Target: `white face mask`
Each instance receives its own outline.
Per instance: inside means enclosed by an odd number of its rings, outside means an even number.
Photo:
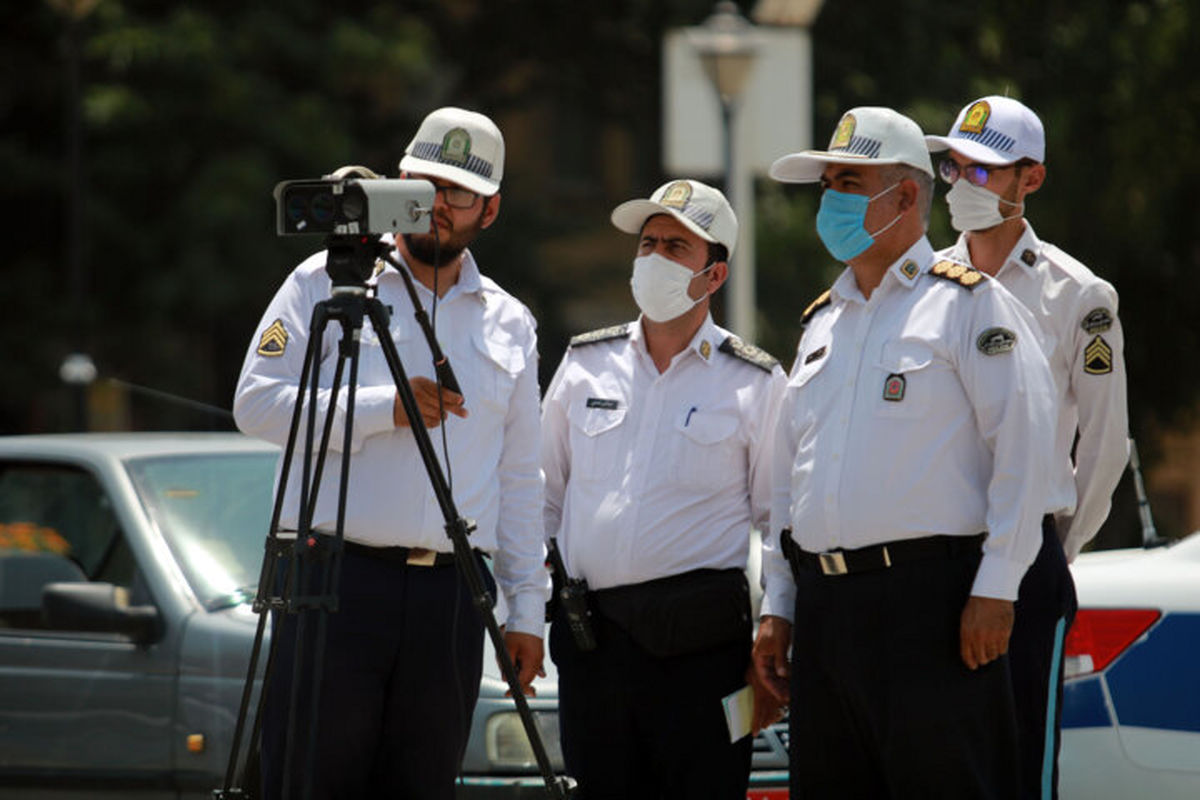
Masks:
[[[708,271],[713,265],[696,272],[657,253],[641,256],[634,259],[631,283],[633,297],[646,318],[656,322],[666,322],[684,314],[707,297],[707,293],[694,301],[688,294],[688,288],[693,278]]]
[[[959,232],[984,230],[995,226],[1014,216],[1020,216],[1023,212],[1022,204],[1008,201],[991,191],[971,183],[966,178],[959,178],[952,186],[946,197],[951,216],[951,226]],[[999,204],[1017,208],[1016,213],[1005,216],[1000,213]]]

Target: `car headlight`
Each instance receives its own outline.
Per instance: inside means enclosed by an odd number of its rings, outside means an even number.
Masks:
[[[529,770],[537,768],[537,762],[519,714],[515,711],[506,711],[493,714],[488,718],[485,729],[485,744],[488,761],[494,769]],[[533,717],[544,746],[554,769],[562,769],[563,761],[558,731],[557,713],[534,711]]]

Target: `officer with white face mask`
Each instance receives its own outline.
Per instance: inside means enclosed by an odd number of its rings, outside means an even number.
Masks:
[[[643,315],[636,321],[574,337],[543,400],[543,466],[546,482],[545,533],[558,540],[569,576],[587,581],[597,649],[580,648],[560,608],[551,624],[550,651],[559,671],[559,719],[566,766],[586,798],[694,797],[745,798],[751,754],[750,735],[732,743],[722,700],[746,685],[750,660],[751,625],[748,589],[744,575],[752,526],[764,530],[768,519],[772,419],[785,376],[775,359],[713,324],[708,300],[726,280],[737,235],[737,219],[722,193],[694,180],[676,180],[662,186],[647,200],[632,200],[615,208],[611,218],[617,229],[640,236],[631,282],[633,296]],[[758,708],[762,721],[771,718],[776,708]]]
[[[938,170],[951,187],[946,197],[953,227],[962,233],[956,243],[940,255],[967,263],[998,280],[1032,312],[1040,327],[1040,342],[1055,378],[1057,401],[1055,455],[1040,553],[1021,584],[1010,648],[1010,661],[1019,722],[1023,798],[1057,797],[1057,759],[1062,687],[1061,644],[1076,610],[1075,590],[1067,565],[1098,530],[1109,513],[1111,495],[1128,460],[1128,429],[1122,331],[1117,315],[1117,295],[1112,286],[1062,250],[1038,238],[1024,216],[1026,200],[1046,180],[1044,128],[1036,113],[1015,99],[991,95],[964,106],[947,136],[926,136],[930,151],[950,151]],[[1070,455],[1078,432],[1074,461]]]

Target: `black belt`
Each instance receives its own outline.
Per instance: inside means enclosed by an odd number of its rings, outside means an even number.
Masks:
[[[424,548],[415,548],[395,546],[375,547],[343,539],[344,553],[399,564],[414,566],[440,567],[454,565],[455,557],[453,553],[436,551]]]
[[[936,535],[913,539],[901,540],[851,550],[837,549],[820,553],[806,552],[792,541],[790,529],[785,529],[781,536],[782,550],[796,576],[802,570],[814,571],[823,575],[832,576],[880,570],[904,563],[937,558],[951,558],[966,552],[978,552],[986,537],[985,533],[968,536]]]

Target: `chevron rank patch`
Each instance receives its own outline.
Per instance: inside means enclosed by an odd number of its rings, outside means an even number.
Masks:
[[[1084,318],[1081,323],[1082,329],[1089,334],[1096,334],[1104,332],[1110,329],[1113,323],[1113,316],[1107,308],[1099,307],[1090,311]]]
[[[1101,335],[1096,335],[1086,347],[1084,353],[1084,373],[1095,375],[1110,374],[1113,369],[1113,352],[1111,347]]]
[[[1017,338],[1013,331],[1000,327],[994,327],[986,330],[977,338],[976,344],[978,349],[985,355],[991,356],[1009,352],[1014,349]]]
[[[256,353],[265,357],[277,357],[284,354],[289,337],[281,319],[277,319],[262,333]]]

